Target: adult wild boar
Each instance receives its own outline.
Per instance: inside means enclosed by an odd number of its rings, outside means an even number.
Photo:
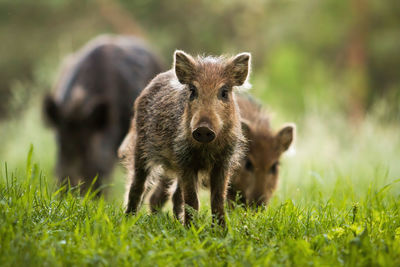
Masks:
[[[93,189],[99,189],[109,176],[114,166],[118,147],[129,129],[130,121],[133,114],[132,105],[141,91],[152,78],[162,71],[162,67],[158,58],[141,40],[133,37],[104,35],[96,38],[88,43],[80,50],[69,57],[56,84],[54,94],[45,97],[43,108],[46,121],[55,129],[58,149],[56,169],[56,173],[61,182],[65,182],[67,177],[73,187],[82,182],[81,193],[85,192],[91,184],[94,177],[99,176]]]
[[[248,77],[250,66],[250,54],[243,53],[231,58],[219,57],[199,57],[195,58],[181,51],[176,51],[174,55],[174,64],[172,69],[156,76],[135,101],[135,113],[130,134],[123,146],[128,146],[128,168],[131,178],[126,213],[135,213],[142,198],[147,178],[154,166],[161,166],[163,170],[160,180],[177,178],[177,188],[173,196],[174,212],[178,218],[184,213],[184,222],[187,226],[192,218],[189,210],[184,210],[184,206],[199,210],[198,189],[198,176],[200,172],[209,177],[211,196],[211,208],[214,219],[224,226],[224,206],[228,181],[242,157],[245,143],[242,133],[239,112],[233,91],[235,87],[243,85]]]

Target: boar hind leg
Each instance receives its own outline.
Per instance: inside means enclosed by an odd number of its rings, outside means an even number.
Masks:
[[[134,161],[134,169],[132,183],[129,190],[127,209],[126,209],[125,213],[129,214],[134,214],[136,213],[144,191],[144,187],[146,179],[148,175],[148,171],[146,167],[145,161],[146,160],[140,157],[140,153],[136,150]]]
[[[198,211],[199,207],[199,203],[197,191],[197,175],[194,171],[190,171],[185,173],[180,181],[180,183],[179,187],[181,188],[184,202],[185,206],[185,211],[184,222],[186,226],[190,225],[191,220],[192,222],[193,216],[193,211]]]
[[[169,178],[165,176],[161,176],[156,188],[150,198],[150,206],[152,213],[157,213],[155,212],[160,211],[168,199],[169,197],[169,190],[173,183],[172,179],[169,179]]]
[[[182,191],[180,187],[180,184],[178,183],[177,187],[172,197],[173,205],[173,211],[176,219],[181,220],[181,217],[183,210],[184,203],[183,198]]]
[[[213,222],[217,221],[219,225],[225,227],[224,208],[224,204],[226,196],[227,185],[228,181],[225,169],[221,166],[216,165],[213,169],[210,176],[211,203],[211,207],[213,219]]]

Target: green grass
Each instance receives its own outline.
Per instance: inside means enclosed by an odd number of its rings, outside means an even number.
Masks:
[[[76,188],[63,195],[54,186],[51,167],[55,159],[46,150],[54,151],[54,144],[50,133],[39,124],[40,116],[30,110],[24,120],[3,125],[11,134],[7,149],[2,150],[0,185],[0,266],[98,266],[107,265],[111,266],[212,265],[291,265],[400,266],[400,167],[398,163],[400,152],[399,127],[395,125],[383,125],[371,114],[355,131],[338,114],[328,121],[323,118],[330,113],[310,111],[298,125],[297,152],[294,156],[286,156],[283,161],[280,186],[267,209],[249,210],[239,207],[227,213],[228,226],[226,230],[211,227],[211,218],[207,192],[202,194],[202,207],[191,228],[185,228],[172,217],[170,207],[158,215],[149,215],[146,204],[137,216],[125,218],[123,211],[121,195],[123,176],[119,170],[116,174],[111,197],[107,199],[95,199],[89,194],[84,197],[78,197]],[[33,153],[17,134],[30,123],[32,130],[19,135],[31,137],[36,148]],[[10,165],[5,162],[7,158],[13,159]]]
[[[386,112],[384,103],[380,103],[357,125],[351,123],[335,104],[324,106],[320,96],[303,99],[305,104],[303,108],[294,109],[267,86],[263,88],[263,79],[254,76],[255,83],[254,94],[269,104],[276,113],[272,118],[273,127],[277,130],[285,121],[293,121],[297,123],[296,153],[283,157],[279,187],[267,209],[247,210],[240,207],[227,212],[228,229],[212,228],[208,192],[201,192],[201,208],[191,228],[185,228],[173,218],[170,204],[160,215],[150,215],[146,204],[137,216],[125,217],[122,204],[125,177],[121,167],[116,168],[108,197],[104,199],[93,199],[91,195],[79,198],[75,188],[63,196],[54,185],[53,169],[56,151],[53,133],[42,122],[40,114],[40,96],[34,97],[26,106],[26,111],[19,117],[0,123],[0,266],[107,266],[218,265],[259,265],[279,265],[400,266],[400,126],[381,119]],[[32,144],[35,151],[29,150]]]
[[[16,177],[4,167],[1,175],[0,192],[0,261],[3,266],[13,266],[102,265],[120,266],[142,265],[261,265],[271,264],[284,265],[369,265],[398,266],[400,262],[400,213],[399,200],[392,188],[399,180],[378,188],[371,187],[357,198],[349,192],[356,188],[346,188],[348,181],[343,177],[338,179],[327,198],[321,197],[317,189],[310,189],[309,196],[304,196],[304,202],[288,199],[282,202],[275,199],[267,210],[246,210],[240,207],[228,212],[228,230],[212,228],[208,205],[204,205],[191,227],[186,229],[167,212],[152,216],[143,209],[138,216],[126,218],[120,204],[95,199],[89,194],[82,198],[78,197],[74,189],[64,195],[49,186],[37,165],[31,163],[33,157],[29,154],[24,177]],[[373,179],[381,179],[377,175]]]

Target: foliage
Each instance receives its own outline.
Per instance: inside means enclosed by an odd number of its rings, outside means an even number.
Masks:
[[[359,104],[361,108],[371,109],[379,99],[383,98],[389,105],[390,116],[400,118],[400,81],[396,71],[400,68],[398,27],[400,15],[397,1],[358,0],[346,1],[329,0],[325,1],[308,0],[304,1],[244,1],[240,0],[226,1],[192,0],[188,1],[172,0],[168,1],[150,0],[127,1],[95,0],[19,1],[3,0],[0,4],[0,42],[3,48],[1,52],[0,73],[0,97],[5,101],[0,102],[0,116],[23,108],[23,103],[31,96],[49,90],[51,86],[43,87],[38,91],[29,90],[32,83],[36,83],[36,70],[46,61],[51,61],[54,69],[65,55],[76,50],[99,33],[122,33],[137,34],[148,40],[151,45],[161,53],[167,63],[171,62],[172,51],[177,48],[191,52],[211,54],[234,53],[245,50],[253,53],[254,72],[265,77],[269,88],[285,92],[282,102],[294,108],[293,113],[304,112],[309,97],[329,95],[330,104],[339,105],[349,113]],[[287,99],[291,92],[295,92],[296,101]],[[6,104],[16,102],[12,108]]]

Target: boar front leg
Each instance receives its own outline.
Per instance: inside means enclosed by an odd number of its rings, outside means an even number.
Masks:
[[[170,195],[169,194],[169,190],[173,183],[173,180],[168,177],[164,175],[162,175],[159,179],[157,186],[152,195],[150,198],[150,205],[152,213],[156,213],[156,212],[160,211],[167,201]]]
[[[222,164],[215,164],[215,165],[211,172],[210,179],[211,201],[211,207],[213,219],[213,223],[217,222],[217,223],[223,227],[225,227],[224,206],[226,195],[227,186],[229,179],[226,171]]]
[[[193,214],[192,213],[194,209],[196,211],[200,210],[199,209],[199,203],[197,191],[197,173],[192,170],[188,171],[185,171],[181,178],[178,182],[178,186],[182,192],[185,208],[184,222],[186,226],[189,226],[193,218]],[[193,210],[188,209],[190,208],[189,207],[193,209]]]
[[[176,218],[176,219],[181,220],[181,215],[183,211],[183,205],[184,205],[183,201],[183,197],[181,187],[178,181],[177,187],[172,197],[173,207],[173,211]]]
[[[146,179],[148,175],[148,171],[146,167],[146,163],[145,159],[141,158],[140,151],[135,151],[134,164],[134,169],[132,183],[130,187],[128,198],[128,203],[127,208],[125,212],[127,214],[134,214],[136,213],[144,191],[144,186]]]

